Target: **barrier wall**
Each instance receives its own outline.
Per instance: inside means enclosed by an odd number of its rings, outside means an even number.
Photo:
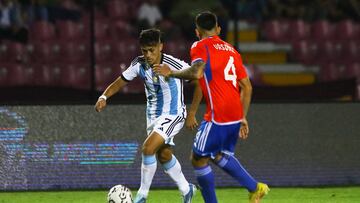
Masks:
[[[82,105],[74,106],[66,105],[64,106],[0,106],[0,190],[36,190],[59,189],[86,189],[109,188],[116,184],[123,184],[133,188],[139,188],[141,159],[140,147],[145,137],[145,105],[111,105],[100,113],[95,112],[92,105]],[[360,144],[360,103],[324,103],[322,104],[253,104],[248,117],[250,124],[250,137],[245,141],[239,141],[236,154],[242,163],[255,178],[274,186],[301,186],[346,185],[360,184],[360,157],[358,152]],[[189,160],[190,149],[195,132],[184,129],[175,139],[175,154],[181,162],[186,177],[192,182],[196,182]],[[170,178],[163,172],[159,164],[153,183],[153,187],[176,187]],[[213,165],[217,186],[237,186],[236,182]],[[204,112],[204,106],[201,106],[200,112]]]

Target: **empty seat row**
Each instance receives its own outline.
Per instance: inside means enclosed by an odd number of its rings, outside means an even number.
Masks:
[[[359,58],[360,50],[360,41],[351,41],[353,40],[345,41],[334,41],[326,40],[322,41],[306,40],[302,40],[292,43],[292,50],[290,54],[292,60],[300,62],[306,64],[321,64],[329,61],[337,63],[360,62],[360,56]]]
[[[5,64],[0,64],[0,87],[29,86],[61,87],[73,88],[76,89],[89,90],[91,86],[91,70],[89,64],[71,64],[53,65],[39,64],[25,65],[13,63],[9,63]],[[127,67],[125,64],[100,64],[95,66],[95,87],[97,91],[104,91],[106,87],[118,77]],[[123,92],[130,93],[139,93],[144,91],[144,87],[141,80],[138,79],[128,84],[130,85],[126,88],[124,88]]]
[[[286,43],[304,39],[312,39],[321,41],[324,40],[360,40],[360,24],[353,22],[350,20],[345,20],[338,23],[332,23],[328,21],[324,20],[317,21],[312,23],[308,23],[304,21],[300,20],[271,20],[264,23],[262,27],[262,32],[265,38],[271,41],[280,42]]]
[[[66,21],[58,21],[54,24],[46,21],[37,21],[33,23],[30,27],[29,32],[29,37],[30,41],[48,41],[57,40],[68,41],[70,40],[75,41],[81,39],[85,39],[90,40],[90,25],[88,19],[84,19],[83,21],[77,22],[68,20]],[[94,20],[94,34],[95,38],[99,40],[112,38],[116,40],[121,39],[125,39],[129,38],[133,35],[136,30],[128,21],[120,20],[110,20],[107,18],[102,19]]]

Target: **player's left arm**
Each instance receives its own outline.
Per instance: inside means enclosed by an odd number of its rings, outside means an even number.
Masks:
[[[247,76],[239,81],[239,85],[241,89],[241,100],[243,107],[243,113],[244,115],[242,123],[240,130],[240,138],[245,139],[248,137],[249,132],[249,128],[248,123],[246,118],[250,105],[252,94],[252,86],[249,78]]]
[[[203,77],[204,69],[205,67],[205,63],[203,61],[199,61],[194,63],[188,68],[186,68],[182,70],[171,70],[169,66],[166,64],[154,64],[153,69],[153,70],[156,74],[161,75],[165,77],[173,77],[178,78],[191,80],[195,79],[199,79]]]

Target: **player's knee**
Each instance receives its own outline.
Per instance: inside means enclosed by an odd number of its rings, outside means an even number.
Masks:
[[[160,163],[165,163],[171,160],[172,156],[172,151],[168,149],[164,149],[166,150],[159,150],[157,153],[157,157]]]
[[[144,144],[142,147],[142,153],[145,155],[154,155],[156,151],[155,148],[152,147],[148,145]]]

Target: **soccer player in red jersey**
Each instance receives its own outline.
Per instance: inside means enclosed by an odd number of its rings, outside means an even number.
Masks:
[[[245,169],[234,155],[235,146],[238,138],[245,139],[248,137],[249,129],[246,117],[250,104],[252,91],[252,87],[242,62],[240,54],[229,44],[219,38],[220,28],[217,23],[217,17],[212,13],[207,11],[199,14],[196,18],[196,33],[200,40],[194,43],[191,48],[191,54],[192,64],[190,68],[180,71],[175,71],[168,68],[167,65],[161,64],[154,65],[154,70],[156,73],[166,77],[174,77],[188,79],[197,79],[202,93],[201,95],[196,87],[192,106],[189,115],[191,120],[195,122],[194,116],[202,94],[206,102],[206,112],[203,120],[199,128],[194,141],[192,153],[192,163],[205,203],[217,203],[215,191],[214,176],[211,168],[209,164],[210,160],[239,182],[240,184],[248,189],[250,202],[260,202],[261,198],[269,191],[268,185],[256,181]],[[189,125],[196,126],[196,122]]]

